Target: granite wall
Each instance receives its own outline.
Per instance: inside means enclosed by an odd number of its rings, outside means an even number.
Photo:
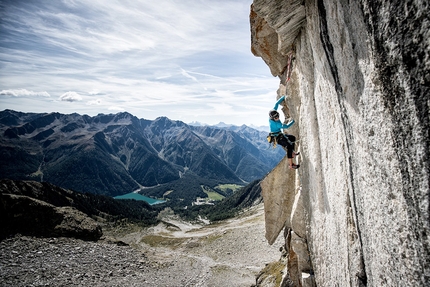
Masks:
[[[296,1],[254,0],[250,15],[252,52],[263,59],[270,68],[272,75],[280,78],[279,90],[274,93],[274,101],[283,94],[288,94],[283,109],[286,116],[291,115],[296,121],[295,127],[288,131],[297,136],[300,167],[298,171],[288,170],[286,158],[262,181],[262,186],[266,215],[266,238],[271,245],[282,232],[286,240],[281,259],[287,268],[283,272],[283,286],[424,286],[430,282],[429,154],[430,56],[430,35],[429,4],[425,1],[350,1],[346,0]],[[259,286],[274,286],[267,282],[260,282]],[[292,60],[288,69],[290,56]]]

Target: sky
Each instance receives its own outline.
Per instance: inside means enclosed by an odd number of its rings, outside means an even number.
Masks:
[[[0,0],[0,110],[10,109],[23,112],[46,112],[75,113],[91,115],[128,112],[139,118],[152,120],[161,116],[189,123],[194,121],[211,125],[221,122],[237,125],[268,125],[268,111],[274,106],[279,80],[272,76],[268,67],[261,58],[253,56],[251,49],[249,16],[252,0],[117,0]]]

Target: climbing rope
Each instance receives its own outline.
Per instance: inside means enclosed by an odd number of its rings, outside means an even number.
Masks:
[[[286,82],[287,84],[290,79],[291,75],[291,61],[292,63],[293,50],[291,50],[288,55],[287,73],[286,76]]]

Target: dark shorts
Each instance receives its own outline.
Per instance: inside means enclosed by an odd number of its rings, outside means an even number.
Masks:
[[[277,144],[278,144],[286,148],[287,150],[287,156],[288,158],[292,158],[292,155],[294,150],[296,137],[292,135],[283,134],[279,134],[277,137]]]

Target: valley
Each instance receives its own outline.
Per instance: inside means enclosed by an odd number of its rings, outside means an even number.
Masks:
[[[269,263],[279,257],[279,242],[269,247],[264,236],[264,218],[259,179],[272,169],[286,153],[280,149],[267,149],[264,133],[244,126],[223,128],[189,126],[182,122],[161,118],[151,121],[137,118],[127,113],[92,117],[77,115],[23,113],[7,110],[0,112],[0,144],[1,162],[0,179],[1,203],[4,208],[1,212],[0,270],[1,286],[183,286],[250,286],[255,284],[257,275]],[[115,200],[115,196],[128,196],[145,196],[144,200]],[[153,199],[166,201],[158,204]]]
[[[145,229],[127,222],[115,226],[103,225],[104,237],[97,242],[90,242],[69,238],[39,238],[20,236],[4,240],[0,244],[2,268],[0,276],[2,283],[17,286],[41,285],[46,284],[61,286],[212,286],[252,286],[256,281],[256,276],[267,264],[279,257],[279,249],[282,244],[280,240],[269,246],[264,237],[264,214],[262,203],[246,210],[237,217],[211,225],[195,224],[183,221],[167,211],[161,217],[162,223]]]

